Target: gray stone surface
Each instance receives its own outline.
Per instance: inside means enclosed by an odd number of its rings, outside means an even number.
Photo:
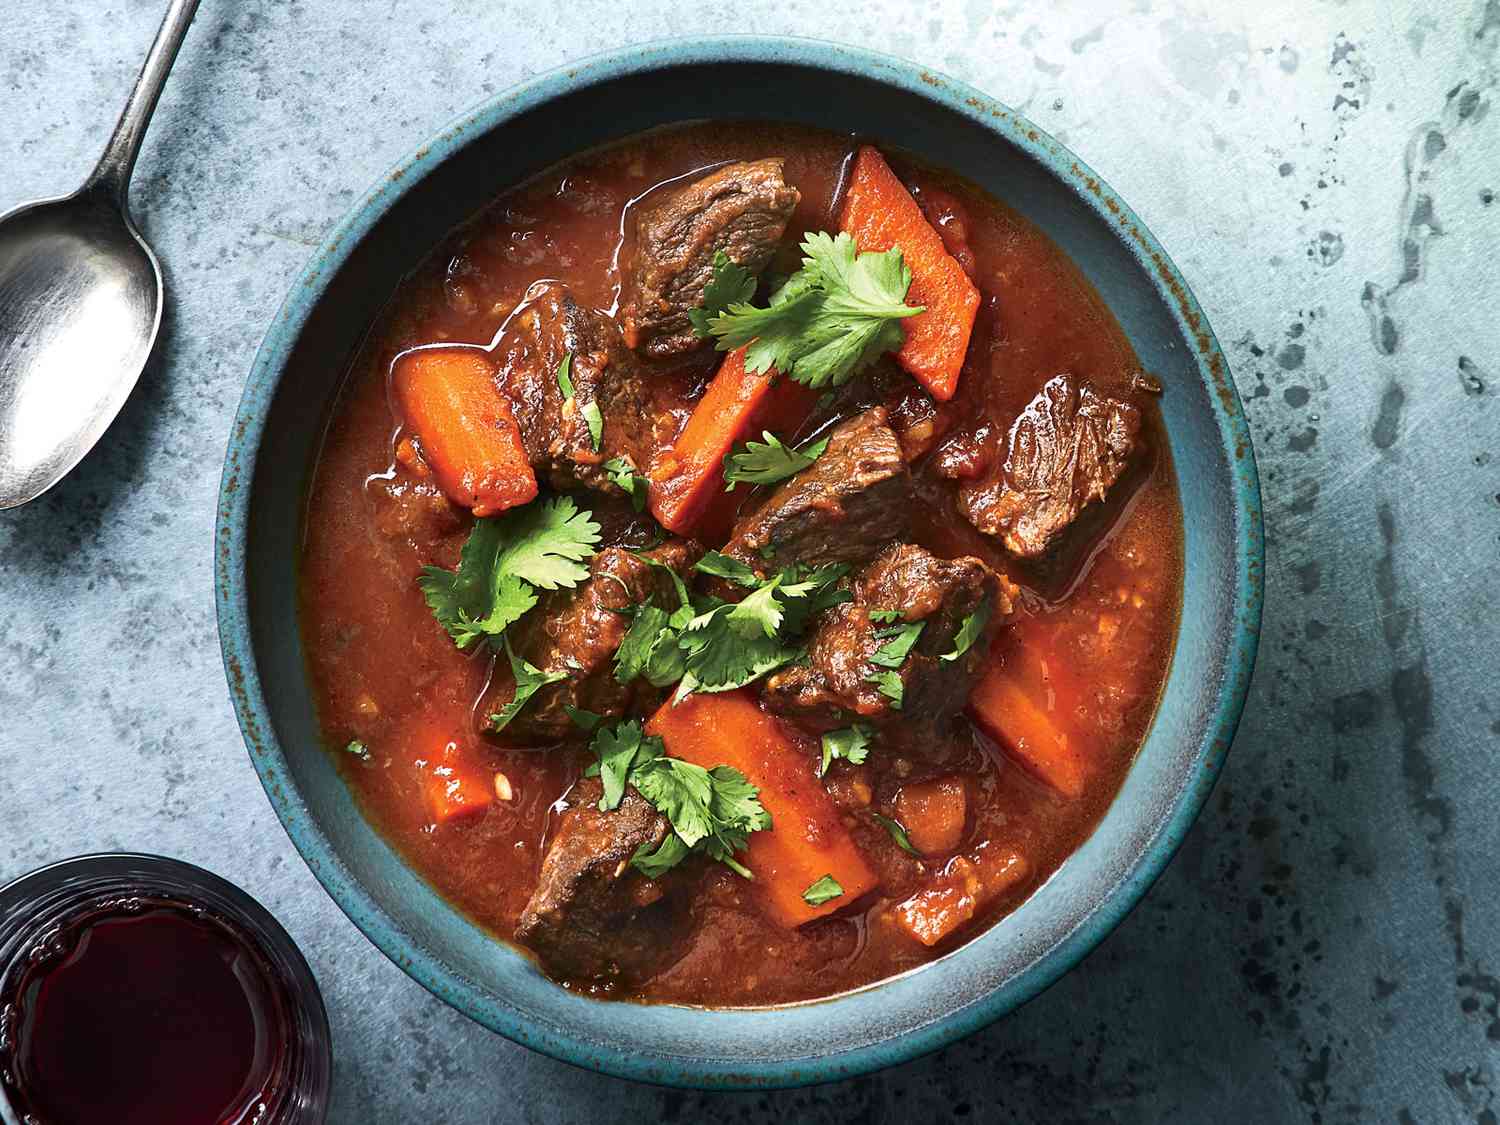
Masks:
[[[1496,655],[1500,474],[1500,0],[1089,4],[787,0],[542,4],[409,0],[205,0],[140,161],[135,210],[166,264],[172,305],[157,358],[119,423],[73,477],[40,503],[0,516],[0,879],[68,854],[103,848],[157,849],[207,865],[248,887],[287,923],[323,982],[338,1043],[336,1122],[941,1119],[1496,1122],[1500,1038]],[[365,942],[317,886],[284,837],[244,756],[221,674],[213,615],[209,542],[228,423],[260,335],[309,251],[367,183],[461,109],[523,77],[591,52],[670,34],[730,30],[805,34],[862,43],[944,70],[1018,106],[1075,148],[1139,211],[1188,276],[1228,352],[1254,431],[1266,494],[1268,599],[1260,661],[1241,733],[1210,807],[1145,903],[1077,970],[1013,1017],[938,1055],[852,1083],[784,1094],[713,1096],[657,1091],[575,1071],[489,1035],[432,999]],[[0,20],[0,207],[71,188],[92,163],[165,6],[157,0],[6,0]]]

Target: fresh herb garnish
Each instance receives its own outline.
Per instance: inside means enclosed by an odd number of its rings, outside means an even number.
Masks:
[[[459,648],[466,648],[483,636],[497,644],[507,628],[537,604],[537,591],[576,586],[590,575],[582,560],[591,558],[600,539],[600,526],[570,498],[564,496],[514,509],[498,517],[477,519],[461,553],[459,567],[454,571],[428,566],[417,581],[431,611]]]
[[[724,555],[718,551],[710,550],[694,565],[698,572],[723,578],[745,588],[754,589],[760,584],[761,580],[751,568],[739,561]]]
[[[611,481],[628,495],[636,512],[643,512],[647,499],[649,483],[647,478],[637,472],[630,460],[624,457],[615,457],[604,462],[603,467]]]
[[[874,684],[885,697],[892,701],[892,707],[896,710],[902,709],[904,698],[904,684],[898,671],[892,670],[882,670],[865,677],[865,681]]]
[[[366,762],[370,761],[370,752],[368,746],[361,740],[355,739],[348,742],[345,748],[346,752],[355,756]]]
[[[603,719],[602,715],[586,709],[576,707],[570,704],[563,704],[562,709],[573,724],[586,733],[590,733],[597,729]]]
[[[889,624],[899,620],[904,616],[904,611],[899,609],[878,609],[869,611],[867,615],[870,620],[878,624]]]
[[[870,662],[883,668],[895,669],[900,667],[925,627],[925,621],[891,626],[877,631],[876,636],[887,639],[869,658]]]
[[[601,449],[603,421],[597,402],[591,400],[582,404],[578,408],[587,425],[593,450],[597,452]],[[571,377],[571,372],[574,355],[572,351],[568,351],[560,362],[556,372],[556,380],[565,404],[575,400],[575,386]]]
[[[833,588],[847,568],[835,565],[811,569],[794,565],[764,580],[743,564],[711,551],[696,566],[700,572],[723,577],[750,591],[740,602],[730,602],[711,595],[692,596],[676,571],[644,555],[636,556],[671,572],[680,604],[670,613],[650,602],[630,609],[633,621],[617,654],[615,678],[627,683],[641,675],[659,687],[678,682],[677,700],[694,692],[719,692],[741,687],[803,656],[799,642],[810,618],[823,608],[851,598],[847,591]]]
[[[797,449],[787,447],[771,432],[763,431],[764,442],[749,441],[725,456],[723,474],[726,484],[725,491],[733,491],[738,483],[771,484],[792,476],[813,464],[827,447],[830,438],[824,437]]]
[[[592,448],[594,452],[600,451],[602,444],[603,418],[597,402],[590,400],[581,406],[580,411],[588,427]]]
[[[844,890],[831,874],[826,874],[808,887],[802,894],[803,900],[811,906],[818,906],[844,895]]]
[[[810,234],[802,244],[803,267],[773,294],[766,308],[758,308],[743,300],[730,303],[723,312],[707,318],[708,331],[718,339],[717,348],[726,351],[747,345],[746,370],[758,374],[776,370],[814,389],[841,385],[884,352],[900,349],[906,337],[899,321],[925,311],[904,303],[912,279],[898,246],[883,252],[859,252],[847,232],[834,236],[822,232]]]
[[[631,720],[598,730],[590,746],[598,762],[588,772],[598,774],[603,788],[599,809],[606,812],[619,806],[627,786],[631,786],[667,819],[673,831],[655,849],[643,844],[633,855],[630,863],[649,878],[656,878],[696,851],[724,864],[748,879],[754,877],[734,856],[746,848],[750,832],[771,828],[771,819],[759,800],[758,791],[737,769],[723,765],[710,769],[667,756],[661,738],[644,735],[638,722]]]
[[[565,679],[567,674],[563,672],[544,673],[523,658],[516,656],[507,639],[502,642],[512,671],[515,687],[513,698],[496,713],[489,716],[488,729],[493,732],[500,732],[512,721],[525,705],[543,686]]]
[[[898,821],[871,811],[871,816],[886,829],[893,840],[901,849],[915,856],[921,855],[912,844],[905,829]]]
[[[849,727],[830,731],[822,735],[821,744],[822,757],[818,773],[820,777],[826,775],[831,762],[836,759],[846,760],[852,764],[861,764],[867,759],[872,731],[862,724],[856,723]]]
[[[721,314],[732,304],[747,302],[753,297],[757,286],[756,279],[750,271],[732,261],[722,249],[715,253],[713,264],[713,275],[704,292],[704,302],[701,307],[690,311],[688,315],[695,335],[706,340],[711,337],[710,321]]]
[[[993,612],[993,601],[986,596],[973,612],[965,616],[955,637],[953,649],[939,658],[944,661],[951,662],[961,658],[983,634]]]

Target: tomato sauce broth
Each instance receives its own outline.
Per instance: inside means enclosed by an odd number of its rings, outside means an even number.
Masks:
[[[395,356],[413,346],[445,342],[490,343],[534,281],[565,280],[581,302],[608,310],[617,305],[627,208],[661,184],[731,160],[784,155],[786,178],[803,196],[771,273],[795,270],[799,231],[837,229],[834,207],[855,139],[791,126],[696,125],[666,130],[582,155],[502,195],[490,209],[454,234],[398,289],[351,370],[319,455],[308,499],[302,559],[301,626],[325,737],[366,816],[434,887],[474,921],[507,940],[535,883],[555,809],[590,757],[585,747],[507,749],[482,734],[479,702],[494,671],[492,654],[460,652],[433,619],[414,581],[424,565],[454,566],[469,525],[398,461],[385,379]],[[877,800],[911,779],[957,773],[968,778],[969,808],[963,846],[1013,847],[1029,861],[1029,875],[954,937],[928,949],[887,924],[891,899],[877,892],[859,909],[788,931],[765,918],[752,886],[716,865],[693,906],[697,927],[686,956],[631,994],[639,999],[713,1005],[780,1003],[829,995],[916,967],[969,940],[1032,894],[1087,837],[1113,800],[1150,724],[1171,659],[1182,583],[1181,513],[1156,405],[1137,393],[1148,457],[1094,512],[1059,565],[1023,569],[957,514],[952,483],[931,470],[932,456],[913,464],[920,499],[916,541],[942,555],[975,554],[1022,586],[1019,612],[997,635],[990,657],[1036,693],[1088,762],[1083,796],[1068,800],[1032,776],[982,731],[961,720],[950,737],[917,747],[875,747],[865,774]],[[886,152],[956,257],[967,252],[983,300],[958,395],[950,404],[888,402],[930,416],[934,440],[987,416],[1002,433],[1048,378],[1072,371],[1108,394],[1128,395],[1142,369],[1116,321],[1072,263],[1037,229],[971,184]],[[421,797],[423,782],[443,753],[504,774],[513,795],[460,824],[437,826]],[[680,426],[720,357],[704,350],[689,357],[661,386],[661,415]],[[589,501],[610,536],[644,541],[645,525],[625,505]],[[883,833],[868,843],[878,867],[902,862]],[[835,762],[829,788],[851,783],[852,771]],[[354,738],[364,746],[358,755],[341,749]]]

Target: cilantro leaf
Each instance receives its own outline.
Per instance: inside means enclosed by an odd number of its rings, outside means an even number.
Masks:
[[[580,511],[570,497],[558,497],[489,518],[477,519],[462,550],[458,568],[452,571],[430,566],[424,568],[417,582],[431,611],[459,648],[466,648],[483,636],[496,640],[538,602],[535,588],[548,590],[575,586],[590,575],[581,561],[592,556],[601,536],[599,526],[587,511]]]
[[[668,820],[673,831],[653,850],[647,844],[637,849],[630,863],[653,879],[698,850],[748,878],[751,873],[734,857],[746,848],[750,832],[768,829],[772,821],[759,800],[758,791],[737,769],[723,765],[710,769],[666,755],[660,738],[643,735],[639,723],[633,720],[598,730],[591,745],[604,790],[599,806],[602,812],[617,808],[630,785]]]
[[[568,351],[560,362],[556,374],[556,379],[561,393],[565,401],[573,399],[575,394],[575,389],[571,377],[571,367],[573,359],[573,351]]]
[[[590,733],[597,729],[603,719],[602,715],[586,709],[576,707],[570,704],[563,704],[562,709],[572,723],[586,733]]]
[[[872,731],[862,724],[856,723],[848,727],[827,732],[822,735],[821,744],[822,757],[818,773],[820,777],[825,775],[833,759],[842,759],[857,765],[867,760]]]
[[[724,555],[717,551],[710,550],[694,566],[698,572],[720,577],[746,588],[756,588],[762,580],[744,563]]]
[[[629,863],[649,879],[658,878],[677,865],[689,855],[691,850],[676,833],[669,833],[653,851],[649,842],[641,844],[633,854]]]
[[[869,657],[870,662],[883,668],[898,669],[925,628],[925,621],[892,626],[877,632],[876,636],[889,638]]]
[[[750,271],[732,261],[722,249],[715,253],[713,264],[713,275],[704,292],[703,306],[689,311],[688,315],[696,336],[706,339],[711,337],[709,322],[732,304],[747,302],[753,297],[756,287],[755,277]]]
[[[733,491],[738,483],[771,484],[792,476],[813,464],[826,449],[829,441],[826,436],[798,449],[787,448],[772,432],[763,431],[764,442],[748,441],[724,457],[723,475],[726,482],[725,491]]]
[[[718,338],[717,348],[728,351],[747,344],[746,367],[753,374],[775,369],[814,389],[841,385],[883,353],[898,349],[906,338],[899,322],[926,310],[904,304],[912,277],[897,246],[883,252],[859,252],[847,232],[834,236],[822,232],[810,234],[802,244],[804,266],[775,293],[765,308],[756,308],[742,298],[707,320],[708,332]]]
[[[623,797],[630,773],[638,757],[644,754],[647,759],[665,752],[661,740],[643,735],[639,722],[631,720],[617,724],[614,728],[601,727],[594,736],[590,748],[596,758],[603,791],[598,807],[600,811],[609,811],[618,807]]]
[[[603,467],[612,482],[623,490],[630,497],[634,511],[639,512],[644,510],[647,498],[649,483],[648,479],[635,471],[635,467],[628,458],[616,457],[604,462]]]
[[[960,659],[980,638],[989,622],[994,608],[992,600],[988,597],[983,599],[978,607],[963,619],[955,636],[953,649],[939,658],[943,661],[950,662]]]
[[[903,850],[915,856],[920,854],[912,844],[905,829],[897,820],[872,812],[870,815],[887,830],[894,842]]]
[[[876,672],[865,677],[865,681],[874,684],[886,698],[891,699],[893,709],[898,710],[902,709],[904,698],[904,684],[899,673],[895,669]]]
[[[634,606],[634,616],[630,627],[616,650],[615,659],[615,677],[621,684],[628,684],[643,673],[653,649],[659,640],[668,620],[668,613],[652,604]]]
[[[898,609],[878,609],[868,611],[868,618],[873,622],[880,624],[890,624],[903,618],[905,611]]]
[[[811,906],[819,906],[844,895],[844,889],[831,874],[826,874],[803,891],[802,898]]]
[[[370,761],[371,755],[368,746],[361,740],[355,739],[348,742],[344,749],[348,753],[353,755],[366,762]]]
[[[500,732],[512,721],[530,699],[544,686],[565,679],[568,675],[564,672],[545,673],[514,653],[507,639],[504,643],[504,649],[510,663],[515,685],[513,698],[498,712],[489,716],[488,729],[494,732]]]
[[[602,443],[603,421],[599,406],[596,401],[591,400],[581,405],[580,412],[587,425],[593,451],[599,453]]]

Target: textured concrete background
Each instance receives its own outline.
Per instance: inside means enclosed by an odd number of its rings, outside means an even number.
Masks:
[[[815,0],[520,4],[504,0],[204,0],[138,167],[135,211],[166,264],[172,303],[158,359],[101,449],[44,501],[0,516],[0,880],[70,853],[115,847],[166,851],[209,866],[249,888],[286,922],[322,980],[338,1042],[336,1122],[942,1119],[1497,1122],[1500,1051],[1500,824],[1493,759],[1500,744],[1496,649],[1500,495],[1500,2],[1092,3]],[[1267,607],[1260,661],[1241,733],[1210,807],[1146,902],[1080,968],[1012,1018],[938,1055],[859,1081],[788,1094],[711,1096],[658,1091],[583,1073],[512,1046],[445,1009],[373,950],[325,896],[286,841],[245,758],[222,679],[213,616],[209,539],[228,424],[257,342],[297,268],[359,191],[456,112],[523,77],[597,50],[672,34],[730,30],[802,34],[862,43],[949,72],[1022,109],[1081,153],[1136,208],[1184,270],[1227,350],[1258,444],[1268,525]],[[93,161],[165,6],[158,0],[5,0],[0,18],[0,208],[73,187]]]

